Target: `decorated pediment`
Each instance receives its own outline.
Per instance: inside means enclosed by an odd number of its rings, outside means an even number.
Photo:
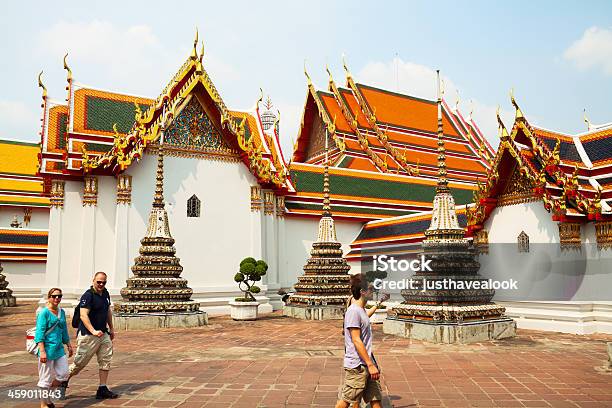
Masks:
[[[523,172],[516,166],[513,171],[511,176],[502,194],[498,198],[497,206],[501,206],[518,204],[537,200],[533,192],[534,187],[533,183],[525,173]]]
[[[211,151],[230,154],[237,154],[238,152],[231,148],[224,139],[222,134],[196,97],[192,95],[169,126],[164,133],[164,142],[170,146],[184,149],[200,151]]]

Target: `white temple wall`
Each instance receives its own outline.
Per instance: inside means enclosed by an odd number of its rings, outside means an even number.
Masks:
[[[60,226],[61,235],[59,244],[51,238],[51,234],[56,225],[49,224],[50,234],[48,253],[48,262],[52,251],[56,253],[59,258],[57,273],[49,273],[49,261],[47,265],[46,281],[48,287],[56,286],[62,288],[66,299],[72,299],[78,297],[90,285],[91,280],[80,276],[81,249],[83,230],[83,207],[82,203],[83,187],[83,181],[65,181],[64,209],[57,209],[59,216],[57,221]]]
[[[0,228],[10,228],[10,224],[13,222],[14,216],[17,216],[19,222],[23,223],[24,210],[28,206],[12,206],[0,205]],[[32,211],[29,225],[22,224],[22,228],[33,229],[47,229],[49,225],[49,208],[39,207],[29,207]]]
[[[516,243],[518,235],[523,231],[529,236],[530,243],[546,243],[559,242],[557,223],[552,221],[552,216],[544,207],[540,201],[521,204],[505,206],[495,208],[488,219],[485,224],[485,228],[488,232],[489,239],[489,243]]]
[[[41,288],[41,281],[44,285],[45,279],[45,274],[46,266],[45,262],[7,261],[2,262],[3,273],[9,283],[8,288],[13,290],[13,295],[22,300],[39,300],[41,291],[46,289]]]
[[[233,162],[164,156],[164,192],[171,233],[176,242],[177,254],[184,269],[182,275],[194,291],[193,298],[209,305],[226,307],[228,299],[240,293],[233,279],[242,259],[249,256],[261,256],[261,242],[252,242],[252,229],[262,228],[251,217],[250,187],[258,183],[242,162]],[[153,199],[157,156],[145,155],[140,162],[131,166],[128,172],[132,177],[132,202],[129,215],[129,258],[131,267],[140,247],[140,240],[144,235]],[[187,200],[194,194],[201,200],[200,217],[187,217]]]
[[[111,176],[100,176],[98,179],[98,195],[97,204],[95,208],[96,213],[95,220],[94,255],[93,270],[89,272],[90,277],[89,281],[93,280],[93,274],[98,271],[102,271],[107,273],[108,283],[109,288],[116,288],[117,285],[114,279],[115,272],[114,261],[115,226],[116,202],[116,178]],[[86,276],[82,276],[82,280],[86,278]],[[125,285],[125,281],[119,283]]]
[[[281,287],[288,288],[292,286],[297,282],[297,278],[303,274],[303,267],[309,257],[312,246],[317,237],[319,219],[291,216],[285,216],[285,233],[287,238],[284,248],[284,256],[282,256],[281,279]],[[343,254],[346,255],[350,250],[350,243],[353,242],[361,230],[364,223],[360,222],[339,221],[335,220],[336,233],[338,241],[342,243]],[[354,271],[352,266],[351,273],[355,273],[360,271]]]
[[[612,250],[598,250],[596,242],[594,223],[581,224],[581,248],[561,248],[560,244],[558,222],[552,220],[552,215],[545,210],[541,201],[521,204],[499,207],[494,210],[485,224],[489,240],[488,254],[482,254],[478,257],[481,264],[480,274],[484,277],[501,281],[515,278],[518,290],[497,290],[494,300],[505,305],[509,316],[516,318],[519,328],[560,331],[580,334],[597,332],[612,333]],[[518,248],[518,236],[522,230],[529,236],[529,252],[520,252]]]

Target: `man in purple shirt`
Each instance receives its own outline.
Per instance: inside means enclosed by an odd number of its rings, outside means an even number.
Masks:
[[[347,309],[344,320],[344,333],[345,347],[344,366],[345,376],[341,399],[336,403],[336,408],[347,408],[363,399],[366,403],[370,403],[372,408],[382,408],[382,392],[379,380],[380,372],[372,352],[372,331],[368,314],[365,309],[366,301],[372,297],[372,291],[362,273],[351,276],[351,292],[354,300]],[[376,309],[384,299],[372,309]]]

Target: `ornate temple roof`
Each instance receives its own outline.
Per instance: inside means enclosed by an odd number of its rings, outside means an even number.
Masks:
[[[529,123],[513,97],[510,97],[516,110],[516,118],[510,133],[498,117],[500,128],[500,146],[484,184],[479,185],[479,190],[475,197],[475,205],[468,210],[468,233],[480,230],[494,207],[529,201],[542,201],[546,209],[552,213],[553,220],[578,222],[612,219],[612,183],[612,125],[597,127],[579,135],[570,135],[541,128]]]
[[[35,207],[49,207],[49,199],[42,196],[43,186],[43,177],[37,176],[39,145],[40,144],[9,140],[0,140],[0,205]]]
[[[347,259],[354,260],[383,254],[390,255],[396,253],[405,253],[406,249],[412,248],[416,250],[420,249],[420,243],[425,237],[424,231],[430,227],[432,214],[431,211],[396,217],[380,220],[376,220],[366,223],[354,241],[350,244],[351,250],[347,255]],[[457,219],[461,228],[467,227],[466,206],[458,206],[456,209]]]
[[[335,218],[346,218],[368,220],[380,219],[417,213],[430,209],[435,192],[436,180],[398,174],[384,174],[339,167],[330,167],[329,171],[330,175],[331,195],[333,203],[332,208]],[[321,189],[323,174],[323,166],[293,162],[291,166],[291,179],[297,191],[287,196],[285,202],[288,214],[294,214],[318,216],[321,212]],[[450,182],[450,188],[459,203],[464,204],[471,202],[475,186],[464,182]]]
[[[373,220],[423,211],[431,208],[437,177],[437,112],[436,101],[414,97],[356,83],[345,64],[346,87],[338,88],[330,73],[327,91],[317,90],[307,74],[308,90],[300,130],[294,148],[290,169],[296,192],[285,199],[289,213],[305,215],[319,214],[321,193],[315,188],[322,172],[323,144],[326,132],[333,141],[330,157],[333,165],[330,171],[334,207],[341,206],[333,212],[341,217]],[[446,157],[449,181],[459,204],[467,204],[478,180],[486,177],[494,151],[469,115],[467,120],[458,109],[451,109],[443,102],[443,122],[445,131]]]
[[[46,261],[48,242],[48,230],[39,230],[20,228],[0,228],[0,261],[25,261],[44,262]]]
[[[41,174],[47,177],[68,176],[80,176],[91,171],[96,174],[116,174],[123,171],[140,158],[149,144],[155,144],[160,134],[160,120],[166,114],[172,120],[176,119],[191,102],[197,100],[201,106],[191,112],[189,118],[184,116],[175,127],[196,126],[205,133],[196,140],[180,140],[178,144],[169,146],[186,155],[204,154],[215,156],[231,156],[245,163],[261,184],[280,192],[290,191],[292,187],[287,177],[288,172],[279,149],[277,125],[271,132],[265,133],[262,128],[258,105],[250,111],[244,112],[228,109],[203,66],[203,51],[197,54],[197,34],[193,51],[156,99],[134,96],[86,87],[75,82],[65,59],[64,66],[67,72],[67,101],[66,105],[51,101],[47,96],[47,91],[40,80],[39,84],[43,89],[43,113],[41,161]]]

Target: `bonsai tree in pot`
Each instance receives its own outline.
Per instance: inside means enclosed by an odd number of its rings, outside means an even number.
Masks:
[[[255,320],[257,317],[258,303],[254,295],[261,291],[260,287],[256,285],[267,272],[268,266],[262,259],[258,261],[251,257],[247,257],[241,261],[238,273],[234,276],[234,280],[244,295],[240,297],[236,297],[233,302],[230,302],[231,310],[231,317],[235,320]]]
[[[234,276],[235,283],[237,281],[239,289],[244,293],[244,296],[235,298],[236,301],[249,302],[256,301],[254,294],[260,293],[261,289],[254,283],[261,281],[262,277],[266,274],[268,267],[265,261],[261,260],[258,261],[251,257],[247,257],[241,261],[238,273]]]

